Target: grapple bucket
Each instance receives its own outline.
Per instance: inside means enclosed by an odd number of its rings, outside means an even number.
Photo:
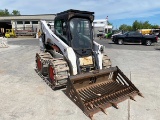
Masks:
[[[110,68],[101,70],[87,73],[73,76],[70,76],[68,83],[67,81],[67,86],[66,93],[71,100],[80,108],[81,108],[84,113],[92,119],[93,114],[99,111],[105,112],[105,108],[111,107],[112,106],[116,108],[118,108],[117,105],[118,103],[123,101],[129,98],[133,100],[135,95],[139,95],[142,96],[142,94],[140,92],[134,85],[123,73],[118,67],[112,67]]]

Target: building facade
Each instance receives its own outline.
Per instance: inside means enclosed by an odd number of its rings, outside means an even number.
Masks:
[[[103,32],[104,33],[108,33],[112,32],[113,26],[112,25],[108,25],[108,20],[106,19],[98,19],[93,21],[94,33],[94,37],[96,37],[98,33]]]
[[[5,33],[6,31],[6,29],[14,29],[17,35],[31,35],[33,32],[34,34],[37,33],[40,29],[41,25],[40,24],[40,20],[44,20],[49,23],[52,24],[54,23],[54,20],[56,15],[54,14],[44,14],[40,15],[28,15],[12,16],[8,16],[0,17],[0,32]],[[112,26],[110,25],[108,25],[108,23],[107,19],[100,19],[98,20],[94,20],[93,24],[94,38],[98,33],[103,31],[105,33],[111,32],[112,30]]]
[[[19,32],[23,33],[28,32],[38,32],[40,29],[40,20],[45,20],[49,23],[53,23],[55,16],[55,14],[44,14],[42,15],[26,15],[14,16],[10,16],[0,17],[0,32],[4,32],[5,34],[7,28],[8,29],[14,29],[17,33]]]

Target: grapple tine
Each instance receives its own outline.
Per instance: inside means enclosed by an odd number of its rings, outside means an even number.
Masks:
[[[130,99],[134,101],[136,101],[133,96],[130,96]]]
[[[94,113],[101,111],[107,114],[105,110],[107,108],[112,106],[118,109],[118,103],[119,103],[129,98],[135,101],[134,96],[139,95],[139,96],[143,96],[140,92],[134,85],[123,73],[118,67],[112,67],[107,69],[94,72],[93,73],[91,72],[70,77],[67,83],[67,87],[66,91],[67,94],[74,103],[79,106],[79,107],[88,117],[92,118]]]
[[[116,103],[112,103],[112,106],[117,109],[119,109],[119,107]]]
[[[143,94],[139,92],[138,95],[144,98]]]
[[[107,111],[101,107],[99,107],[103,113],[105,113],[107,116]]]

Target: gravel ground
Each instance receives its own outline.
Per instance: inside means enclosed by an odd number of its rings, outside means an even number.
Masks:
[[[54,91],[39,77],[35,71],[35,55],[39,50],[39,46],[25,45],[12,45],[8,48],[0,48],[0,98],[0,120],[64,120],[89,120],[89,118],[71,101],[68,98],[64,93],[62,89],[60,90]],[[136,98],[137,102],[127,100],[119,104],[120,109],[116,110],[117,109],[111,107],[107,109],[108,114],[106,116],[104,113],[100,112],[94,115],[94,120],[140,120],[159,120],[160,116],[160,100],[160,73],[159,75],[160,67],[159,63],[160,59],[160,51],[147,51],[127,50],[107,49],[105,51],[112,60],[113,66],[117,66],[129,77],[131,72],[132,81],[143,94],[146,98],[142,98],[138,96]]]

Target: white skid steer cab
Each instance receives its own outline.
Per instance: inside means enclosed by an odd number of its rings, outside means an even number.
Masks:
[[[36,63],[37,71],[53,89],[58,88],[62,86],[66,86],[66,94],[86,115],[92,119],[93,114],[99,111],[103,111],[104,112],[107,107],[113,106],[117,108],[117,104],[122,101],[129,98],[134,100],[134,96],[137,95],[143,96],[140,92],[133,84],[123,73],[118,67],[112,67],[111,62],[107,55],[104,54],[104,46],[99,44],[93,40],[93,30],[92,23],[94,19],[94,12],[74,10],[71,9],[57,14],[54,21],[54,30],[51,30],[46,21],[41,20],[41,31],[42,33],[39,39],[40,43],[40,48],[41,52],[36,54]]]

